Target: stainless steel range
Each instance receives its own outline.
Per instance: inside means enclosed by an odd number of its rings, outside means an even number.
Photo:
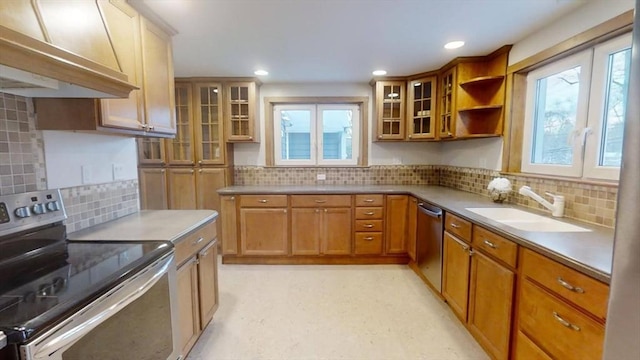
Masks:
[[[6,336],[7,345],[0,352],[0,359],[56,359],[60,360],[81,359],[119,359],[175,360],[179,357],[176,310],[176,302],[172,295],[176,293],[175,263],[172,243],[163,241],[127,242],[70,242],[66,240],[65,211],[59,191],[48,190],[0,197],[0,332],[0,339]]]

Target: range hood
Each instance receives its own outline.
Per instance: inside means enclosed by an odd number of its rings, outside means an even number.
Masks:
[[[2,3],[5,8],[0,13],[0,91],[29,97],[120,98],[127,98],[132,90],[137,89],[136,85],[129,82],[128,77],[123,71],[113,45],[113,39],[107,27],[101,1],[62,2],[55,0],[35,0],[33,1],[11,1]]]

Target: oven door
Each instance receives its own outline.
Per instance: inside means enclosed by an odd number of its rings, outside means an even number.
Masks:
[[[48,359],[53,360],[116,360],[126,359],[149,360],[176,360],[179,356],[177,329],[177,306],[172,294],[176,294],[176,275],[174,254],[171,252],[85,307],[69,317],[52,329],[20,348],[22,360]]]

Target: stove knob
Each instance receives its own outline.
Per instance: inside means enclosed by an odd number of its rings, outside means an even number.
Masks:
[[[25,218],[31,216],[31,213],[29,208],[27,207],[18,207],[20,208],[16,208],[14,212],[17,217],[20,218]]]
[[[34,204],[32,207],[32,209],[33,213],[38,215],[43,214],[46,212],[46,209],[44,204]]]
[[[60,205],[58,201],[50,201],[52,202],[48,202],[46,205],[47,210],[52,211],[59,211],[60,209]]]

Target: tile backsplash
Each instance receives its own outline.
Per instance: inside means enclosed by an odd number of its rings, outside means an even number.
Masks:
[[[74,232],[101,223],[119,218],[123,216],[137,212],[139,208],[138,180],[126,180],[108,183],[87,185],[60,189],[68,218],[66,221],[67,228],[67,232]]]
[[[330,167],[295,167],[287,168],[244,166],[235,166],[234,171],[234,185],[260,185],[264,184],[275,185],[338,185],[345,184],[368,185],[398,184],[405,185],[429,185],[438,184],[438,166],[428,165],[394,165],[390,166],[373,166],[360,168]],[[318,175],[325,175],[325,180],[317,180]]]
[[[36,130],[36,122],[33,110],[33,104],[31,99],[0,92],[0,195],[4,195],[46,189],[47,185],[43,137],[41,131]],[[86,185],[61,189],[61,193],[68,217],[66,223],[68,232],[75,231],[138,211],[138,180],[127,180],[107,183]]]
[[[400,185],[439,185],[488,196],[487,184],[495,177],[506,177],[511,181],[514,190],[509,196],[506,202],[541,210],[545,210],[541,205],[532,199],[518,194],[517,189],[524,185],[530,186],[532,190],[541,195],[547,192],[565,196],[565,216],[571,218],[613,228],[615,221],[615,211],[617,204],[617,186],[613,184],[593,184],[566,180],[546,179],[522,175],[502,174],[498,171],[476,168],[469,168],[440,165],[395,165],[391,166],[374,166],[363,168],[343,168],[337,167],[317,168],[313,167],[271,168],[248,166],[235,166],[235,185],[329,185],[350,184],[373,185],[393,184]],[[317,180],[317,174],[325,174],[327,180]]]
[[[35,130],[35,121],[31,99],[4,93],[0,93],[0,195],[4,195],[38,190],[46,188],[46,184],[43,142],[41,132]]]

